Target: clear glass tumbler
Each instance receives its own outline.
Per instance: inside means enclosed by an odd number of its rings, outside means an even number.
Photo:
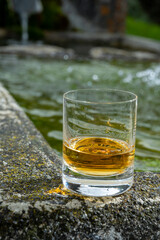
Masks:
[[[121,194],[130,188],[133,182],[135,146],[136,123],[137,107],[137,96],[130,92],[109,89],[105,90],[97,89],[83,89],[70,91],[64,94],[63,113],[63,161],[62,178],[64,186],[68,189],[77,193],[88,196],[113,196]]]

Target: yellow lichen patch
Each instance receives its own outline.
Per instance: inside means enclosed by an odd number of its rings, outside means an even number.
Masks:
[[[65,197],[70,196],[78,196],[78,195],[71,192],[62,185],[64,184],[60,184],[58,188],[52,189],[51,189],[43,194],[55,195],[54,194],[62,196],[67,196]]]
[[[13,136],[12,139],[17,139],[18,137],[17,136]]]

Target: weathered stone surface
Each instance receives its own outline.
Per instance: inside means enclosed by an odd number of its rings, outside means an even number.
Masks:
[[[115,48],[99,47],[95,47],[90,50],[90,54],[92,58],[99,59],[118,59],[122,60],[139,61],[160,61],[160,55],[148,52],[136,51],[129,51]]]
[[[3,54],[9,53],[10,54],[18,54],[22,56],[30,55],[31,56],[43,58],[65,58],[72,58],[74,55],[74,51],[70,49],[66,49],[59,47],[55,46],[43,45],[36,45],[33,44],[29,45],[13,45],[0,47],[0,53]]]
[[[89,55],[89,53],[91,57],[102,59],[118,59],[138,61],[160,61],[160,42],[153,40],[140,37],[118,34],[110,34],[102,32],[97,34],[96,32],[92,33],[82,32],[84,33],[64,32],[59,33],[53,32],[45,32],[45,38],[48,43],[65,45],[67,46],[71,46],[75,48],[75,52],[82,55]]]
[[[61,44],[65,45],[66,44],[74,46],[75,43],[82,44],[87,44],[91,46],[92,46],[95,44],[106,45],[110,45],[117,46],[121,43],[123,36],[120,34],[114,34],[102,32],[98,33],[98,34],[95,32],[89,33],[91,32],[53,32],[45,31],[45,38],[47,42],[57,44]]]
[[[0,87],[0,154],[1,152],[0,159],[0,196],[1,200],[9,201],[13,199],[28,199],[33,198],[39,199],[43,198],[43,193],[46,187],[51,186],[49,187],[57,186],[57,180],[59,184],[60,174],[60,161],[55,155],[43,138],[37,131],[18,105],[14,101],[12,98],[3,87]],[[53,175],[55,176],[53,179]]]
[[[81,0],[63,0],[62,3],[62,8],[64,12],[68,17],[70,21],[71,26],[78,29],[90,32],[98,31],[102,30],[108,32],[120,32],[120,33],[124,32],[125,28],[126,6],[126,0],[85,0],[85,2]]]
[[[102,32],[98,33],[94,32],[90,33],[91,32],[50,32],[46,31],[45,34],[45,38],[47,42],[57,44],[63,44],[63,45],[67,44],[73,47],[75,43],[80,44],[82,44],[80,46],[83,44],[87,44],[91,47],[96,46],[111,47],[115,47],[123,49],[128,49],[132,50],[143,51],[152,52],[160,55],[160,42],[158,41],[146,38],[129,35],[118,34],[114,34]]]
[[[0,239],[9,240],[19,240],[24,239],[29,240],[33,239],[37,240],[70,239],[112,240],[137,239],[149,240],[153,239],[156,240],[160,239],[160,174],[156,173],[135,173],[135,182],[132,188],[126,193],[120,196],[112,198],[92,198],[79,196],[71,193],[61,186],[61,163],[59,159],[48,145],[40,134],[5,89],[1,85],[0,90],[0,131],[1,135],[0,140],[0,207]]]
[[[22,45],[0,46],[0,54],[16,54],[22,56],[32,56],[40,58],[62,59],[66,60],[71,59],[76,59],[82,56],[87,58],[91,57],[94,58],[111,60],[114,59],[120,59],[134,61],[160,61],[160,42],[138,37],[128,36],[124,36],[120,34],[92,33],[85,33],[63,32],[46,32],[45,34],[47,43],[56,44],[66,46],[70,46],[74,49],[67,49],[55,46],[45,45],[36,45],[32,44],[26,45]]]
[[[145,38],[141,37],[134,36],[128,35],[126,35],[122,40],[122,44],[123,48],[126,48],[138,50],[152,52],[160,55],[160,42],[155,40]]]

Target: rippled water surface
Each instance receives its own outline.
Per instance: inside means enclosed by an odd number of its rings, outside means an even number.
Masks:
[[[60,154],[62,150],[62,99],[63,93],[71,89],[82,88],[114,88],[132,91],[138,95],[138,115],[136,149],[136,170],[147,170],[160,171],[160,64],[156,63],[148,64],[116,62],[94,61],[64,61],[42,60],[31,58],[20,58],[14,55],[0,55],[0,80],[9,90],[47,140],[52,147]]]

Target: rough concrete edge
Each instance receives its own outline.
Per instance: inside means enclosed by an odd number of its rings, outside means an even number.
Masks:
[[[6,107],[7,106],[9,107],[4,109],[6,109],[13,109],[15,112],[15,110],[18,111],[23,112],[22,108],[18,105],[13,97],[9,94],[8,90],[4,87],[2,83],[0,83],[0,91],[3,97],[3,99],[1,103],[1,108],[2,108],[3,110],[5,105]],[[4,103],[4,105],[3,107],[2,103],[3,105]],[[7,100],[6,98],[7,95]]]
[[[1,100],[0,112],[3,111],[9,111],[18,112],[22,118],[21,121],[24,121],[24,118],[30,124],[34,132],[38,135],[42,142],[44,142],[45,146],[46,146],[49,153],[55,157],[53,158],[59,162],[61,162],[61,160],[59,156],[56,153],[52,147],[51,149],[51,147],[44,138],[43,136],[38,130],[33,123],[28,117],[23,110],[12,96],[9,92],[3,85],[4,84],[0,83],[0,95],[4,96],[3,97]],[[59,165],[58,163],[58,167],[59,169]],[[15,123],[17,121],[16,119]],[[42,152],[41,154],[43,154]]]

